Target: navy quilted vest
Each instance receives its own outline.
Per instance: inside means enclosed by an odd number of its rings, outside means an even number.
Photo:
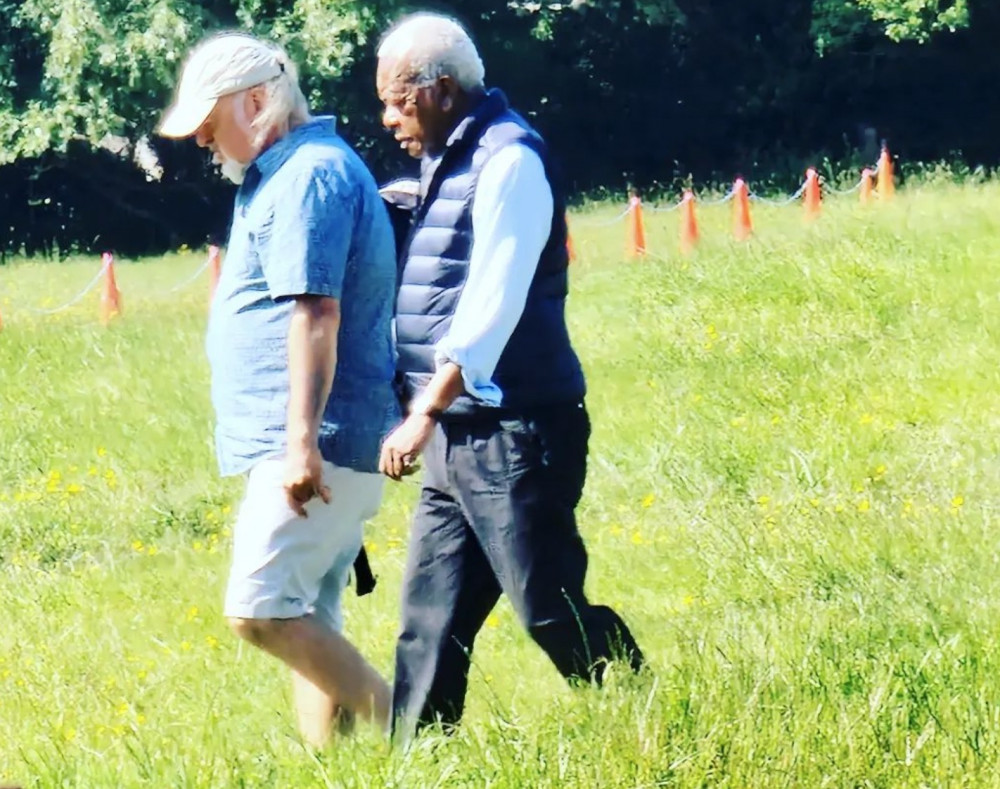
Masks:
[[[504,146],[519,142],[538,153],[553,184],[545,144],[539,135],[512,109],[501,91],[491,90],[474,112],[464,119],[452,134],[443,154],[435,161],[425,160],[421,180],[421,199],[403,250],[396,322],[398,364],[404,399],[409,401],[425,387],[435,369],[434,346],[447,333],[466,279],[473,240],[472,204],[478,176],[487,160]],[[563,200],[554,185],[554,212],[549,239],[541,255],[523,313],[496,367],[493,381],[502,391],[502,408],[516,411],[531,407],[578,401],[585,395],[585,383],[580,363],[570,344],[564,312],[567,289],[567,233]],[[492,407],[466,394],[457,399],[445,416],[472,414]]]

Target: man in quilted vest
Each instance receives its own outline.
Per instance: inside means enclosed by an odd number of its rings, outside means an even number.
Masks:
[[[414,728],[438,721],[447,726],[461,718],[474,639],[502,592],[507,595],[525,628],[567,679],[601,682],[609,661],[620,658],[637,671],[644,659],[628,627],[611,608],[592,605],[584,595],[587,554],[574,517],[584,484],[590,424],[584,404],[585,381],[566,328],[567,262],[564,204],[552,181],[549,154],[541,137],[510,107],[501,91],[485,89],[483,64],[467,32],[454,20],[431,13],[406,17],[387,34],[378,51],[377,90],[385,108],[382,121],[405,152],[421,161],[421,178],[410,230],[403,244],[396,314],[397,374],[408,416],[383,444],[379,468],[394,480],[411,472],[422,453],[425,471],[409,547],[393,696],[394,734],[405,739]]]

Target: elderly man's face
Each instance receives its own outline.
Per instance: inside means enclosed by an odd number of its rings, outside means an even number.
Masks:
[[[210,150],[213,154],[213,161],[222,166],[223,173],[238,184],[243,169],[254,159],[258,152],[254,143],[255,133],[251,120],[258,114],[260,107],[252,89],[242,92],[221,97],[212,112],[197,131],[195,137],[199,146]]]
[[[384,106],[383,125],[392,133],[402,149],[414,158],[439,153],[447,141],[452,118],[453,97],[447,84],[438,83],[419,87],[406,80],[396,60],[380,60],[377,73],[377,88],[379,97]]]

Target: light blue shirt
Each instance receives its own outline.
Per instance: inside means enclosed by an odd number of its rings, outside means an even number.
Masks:
[[[396,275],[393,236],[386,211],[369,170],[335,131],[333,118],[318,118],[293,130],[253,160],[237,193],[226,255],[212,306],[206,345],[212,372],[212,398],[217,420],[216,445],[221,474],[241,474],[261,460],[285,453],[289,382],[287,336],[295,297],[308,294],[340,300],[340,320],[335,377],[322,422],[319,440],[322,456],[333,464],[375,473],[382,438],[399,421],[398,403],[393,390],[394,358],[391,335]]]
[[[492,379],[501,355],[521,317],[541,254],[550,236],[554,205],[552,192],[541,158],[531,148],[514,143],[503,148],[489,159],[481,171],[475,190],[472,213],[473,243],[467,277],[448,332],[435,348],[435,359],[438,366],[448,361],[460,366],[467,391],[490,405],[499,406],[503,395]]]

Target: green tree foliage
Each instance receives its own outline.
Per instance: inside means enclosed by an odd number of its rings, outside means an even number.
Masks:
[[[731,177],[784,173],[793,184],[806,164],[849,155],[864,128],[900,141],[909,156],[933,158],[960,148],[972,157],[994,156],[1000,101],[993,99],[1000,15],[993,0],[498,0],[0,0],[0,122],[0,216],[0,252],[122,242],[127,235],[133,248],[199,242],[225,225],[225,190],[195,147],[150,136],[170,98],[183,56],[193,43],[214,30],[239,28],[277,39],[297,61],[313,109],[338,115],[340,128],[382,178],[412,165],[384,140],[374,88],[375,44],[385,25],[405,11],[428,7],[457,15],[473,31],[486,63],[488,80],[506,89],[514,104],[549,138],[570,189]],[[150,184],[120,151],[148,137],[164,169],[161,181]],[[918,115],[924,106],[934,106],[933,123]],[[103,209],[92,213],[95,192]]]
[[[337,90],[333,83],[348,73],[373,36],[400,4],[352,0],[217,0],[202,2],[179,0],[0,0],[0,15],[10,23],[0,33],[0,164],[38,155],[50,149],[64,150],[74,138],[96,143],[109,133],[134,138],[150,131],[169,94],[185,50],[206,32],[225,27],[240,27],[277,38],[305,65],[304,74],[311,98],[319,104]],[[517,3],[472,1],[460,4],[460,14],[477,28],[527,31],[565,53],[582,72],[591,72],[596,59],[575,50],[574,43],[597,50],[631,47],[631,39],[660,35],[667,42],[726,31],[718,44],[725,47],[727,33],[743,33],[732,19],[752,20],[768,2],[704,0],[597,0],[562,3]],[[954,30],[968,23],[968,8],[963,0],[812,0],[812,34],[820,48],[849,41],[879,24],[892,39],[925,39],[937,30]],[[524,45],[509,40],[499,46],[500,52],[524,50]],[[802,17],[797,4],[781,3],[791,17]],[[602,81],[614,77],[614,69],[591,75]],[[579,40],[581,18],[590,27]]]
[[[314,90],[322,81],[340,77],[353,62],[355,54],[377,22],[373,5],[352,0],[295,0],[291,2],[244,0],[237,2],[190,2],[186,0],[29,0],[20,2],[2,1],[0,8],[11,24],[0,36],[6,71],[0,80],[0,164],[38,155],[49,149],[63,150],[74,138],[96,143],[108,134],[122,134],[132,139],[150,131],[169,96],[183,56],[190,45],[209,31],[233,27],[252,30],[278,39],[308,65],[304,72]]]
[[[969,24],[969,6],[965,0],[813,0],[813,10],[815,22],[814,31],[820,49],[831,43],[849,43],[873,25],[879,28],[893,41],[911,40],[926,42],[932,34],[942,31],[954,32]]]

